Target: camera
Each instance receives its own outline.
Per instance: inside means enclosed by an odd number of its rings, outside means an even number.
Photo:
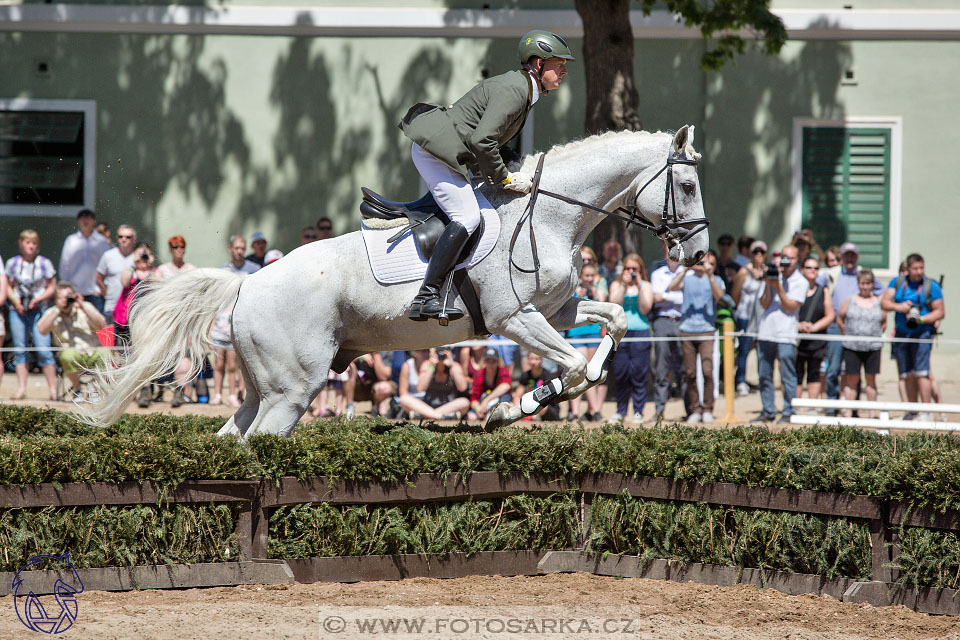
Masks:
[[[141,260],[145,261],[149,261],[150,257],[148,253],[146,252],[141,252],[138,257]]]
[[[24,309],[28,309],[29,305],[33,299],[33,293],[29,288],[22,286],[18,286],[18,296]]]
[[[441,347],[436,347],[436,353],[439,360],[445,360],[447,356],[451,355],[451,348],[445,346]]]
[[[920,323],[920,307],[914,303],[906,315],[906,324],[909,329],[915,329]]]
[[[789,267],[791,263],[791,259],[788,256],[778,252],[772,254],[771,258],[764,263],[764,271],[763,278],[773,280],[778,278],[781,271]]]
[[[68,309],[69,308],[77,301],[75,296],[69,296],[66,298],[65,305]]]
[[[780,268],[778,264],[775,260],[771,259],[764,262],[764,267],[763,278],[766,279],[775,280],[779,278],[779,274]]]

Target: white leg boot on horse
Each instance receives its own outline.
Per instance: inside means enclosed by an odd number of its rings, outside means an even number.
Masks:
[[[360,231],[302,246],[266,268],[246,277],[220,269],[197,269],[168,279],[141,284],[130,318],[132,345],[123,366],[100,372],[98,380],[101,401],[81,409],[83,420],[102,427],[115,421],[146,382],[174,371],[186,356],[197,370],[212,346],[208,333],[218,309],[233,305],[233,342],[248,390],[244,403],[221,431],[245,438],[255,433],[289,435],[327,380],[330,369],[342,373],[356,357],[375,351],[419,349],[465,341],[479,335],[469,312],[446,326],[408,320],[409,302],[420,289],[420,277],[384,282],[377,279],[364,237]],[[486,423],[490,429],[508,425],[539,405],[572,397],[604,379],[606,364],[627,327],[621,306],[572,298],[579,274],[579,249],[596,225],[608,216],[625,218],[669,240],[670,258],[690,265],[700,260],[709,243],[695,164],[699,156],[692,147],[692,128],[683,127],[675,135],[625,131],[594,136],[545,152],[538,197],[505,192],[500,186],[481,186],[473,195],[494,207],[501,227],[526,230],[531,242],[511,242],[511,233],[496,233],[487,252],[467,269],[487,331],[501,334],[559,364],[565,373],[537,396],[495,409]],[[609,337],[592,363],[567,343],[557,330],[598,322],[605,323]],[[532,177],[536,158],[527,158],[521,171]],[[452,295],[451,305],[463,305],[459,292]]]
[[[588,388],[601,383],[605,380],[617,346],[627,330],[627,317],[620,305],[571,297],[556,314],[544,322],[549,329],[543,328],[542,332],[528,333],[525,339],[507,335],[527,348],[555,361],[564,369],[565,375],[546,384],[541,389],[527,393],[516,407],[504,402],[493,409],[483,429],[491,431],[516,421],[526,415],[531,415],[547,405],[579,396]],[[564,340],[559,331],[593,323],[603,323],[608,332],[593,358],[588,363],[583,356]],[[562,359],[575,356],[577,370],[573,376]],[[528,328],[533,314],[522,313],[522,321]],[[555,346],[559,343],[564,347],[562,351]],[[555,349],[559,355],[551,354]],[[582,362],[582,373],[578,370]],[[543,341],[549,337],[549,344]]]

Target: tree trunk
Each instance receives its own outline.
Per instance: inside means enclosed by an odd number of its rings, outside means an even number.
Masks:
[[[575,7],[583,23],[584,32],[582,57],[586,86],[586,104],[585,133],[589,135],[610,130],[642,130],[642,124],[638,113],[639,97],[634,81],[634,41],[629,18],[630,0],[575,0]],[[593,233],[593,245],[598,252],[606,240],[612,237],[620,241],[625,253],[641,251],[641,230],[634,227],[629,230],[622,222],[610,219],[597,226]]]
[[[629,17],[630,0],[576,0],[575,5],[583,23],[584,34],[582,59],[585,70],[587,107],[584,132],[589,135],[609,130],[642,130],[642,125],[638,114],[639,96],[634,81],[634,42]]]

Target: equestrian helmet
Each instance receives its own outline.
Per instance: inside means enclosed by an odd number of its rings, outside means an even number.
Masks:
[[[566,42],[557,34],[543,30],[532,30],[521,38],[518,49],[518,57],[521,64],[527,64],[531,57],[546,59],[554,57],[574,61],[575,58]]]

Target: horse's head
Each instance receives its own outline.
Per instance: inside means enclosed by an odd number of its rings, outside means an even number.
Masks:
[[[694,129],[692,125],[684,125],[675,135],[665,158],[665,165],[651,178],[641,177],[635,203],[638,213],[652,225],[657,236],[667,244],[670,258],[687,266],[695,265],[706,253],[710,244],[697,171],[697,165],[701,156],[693,148]]]

